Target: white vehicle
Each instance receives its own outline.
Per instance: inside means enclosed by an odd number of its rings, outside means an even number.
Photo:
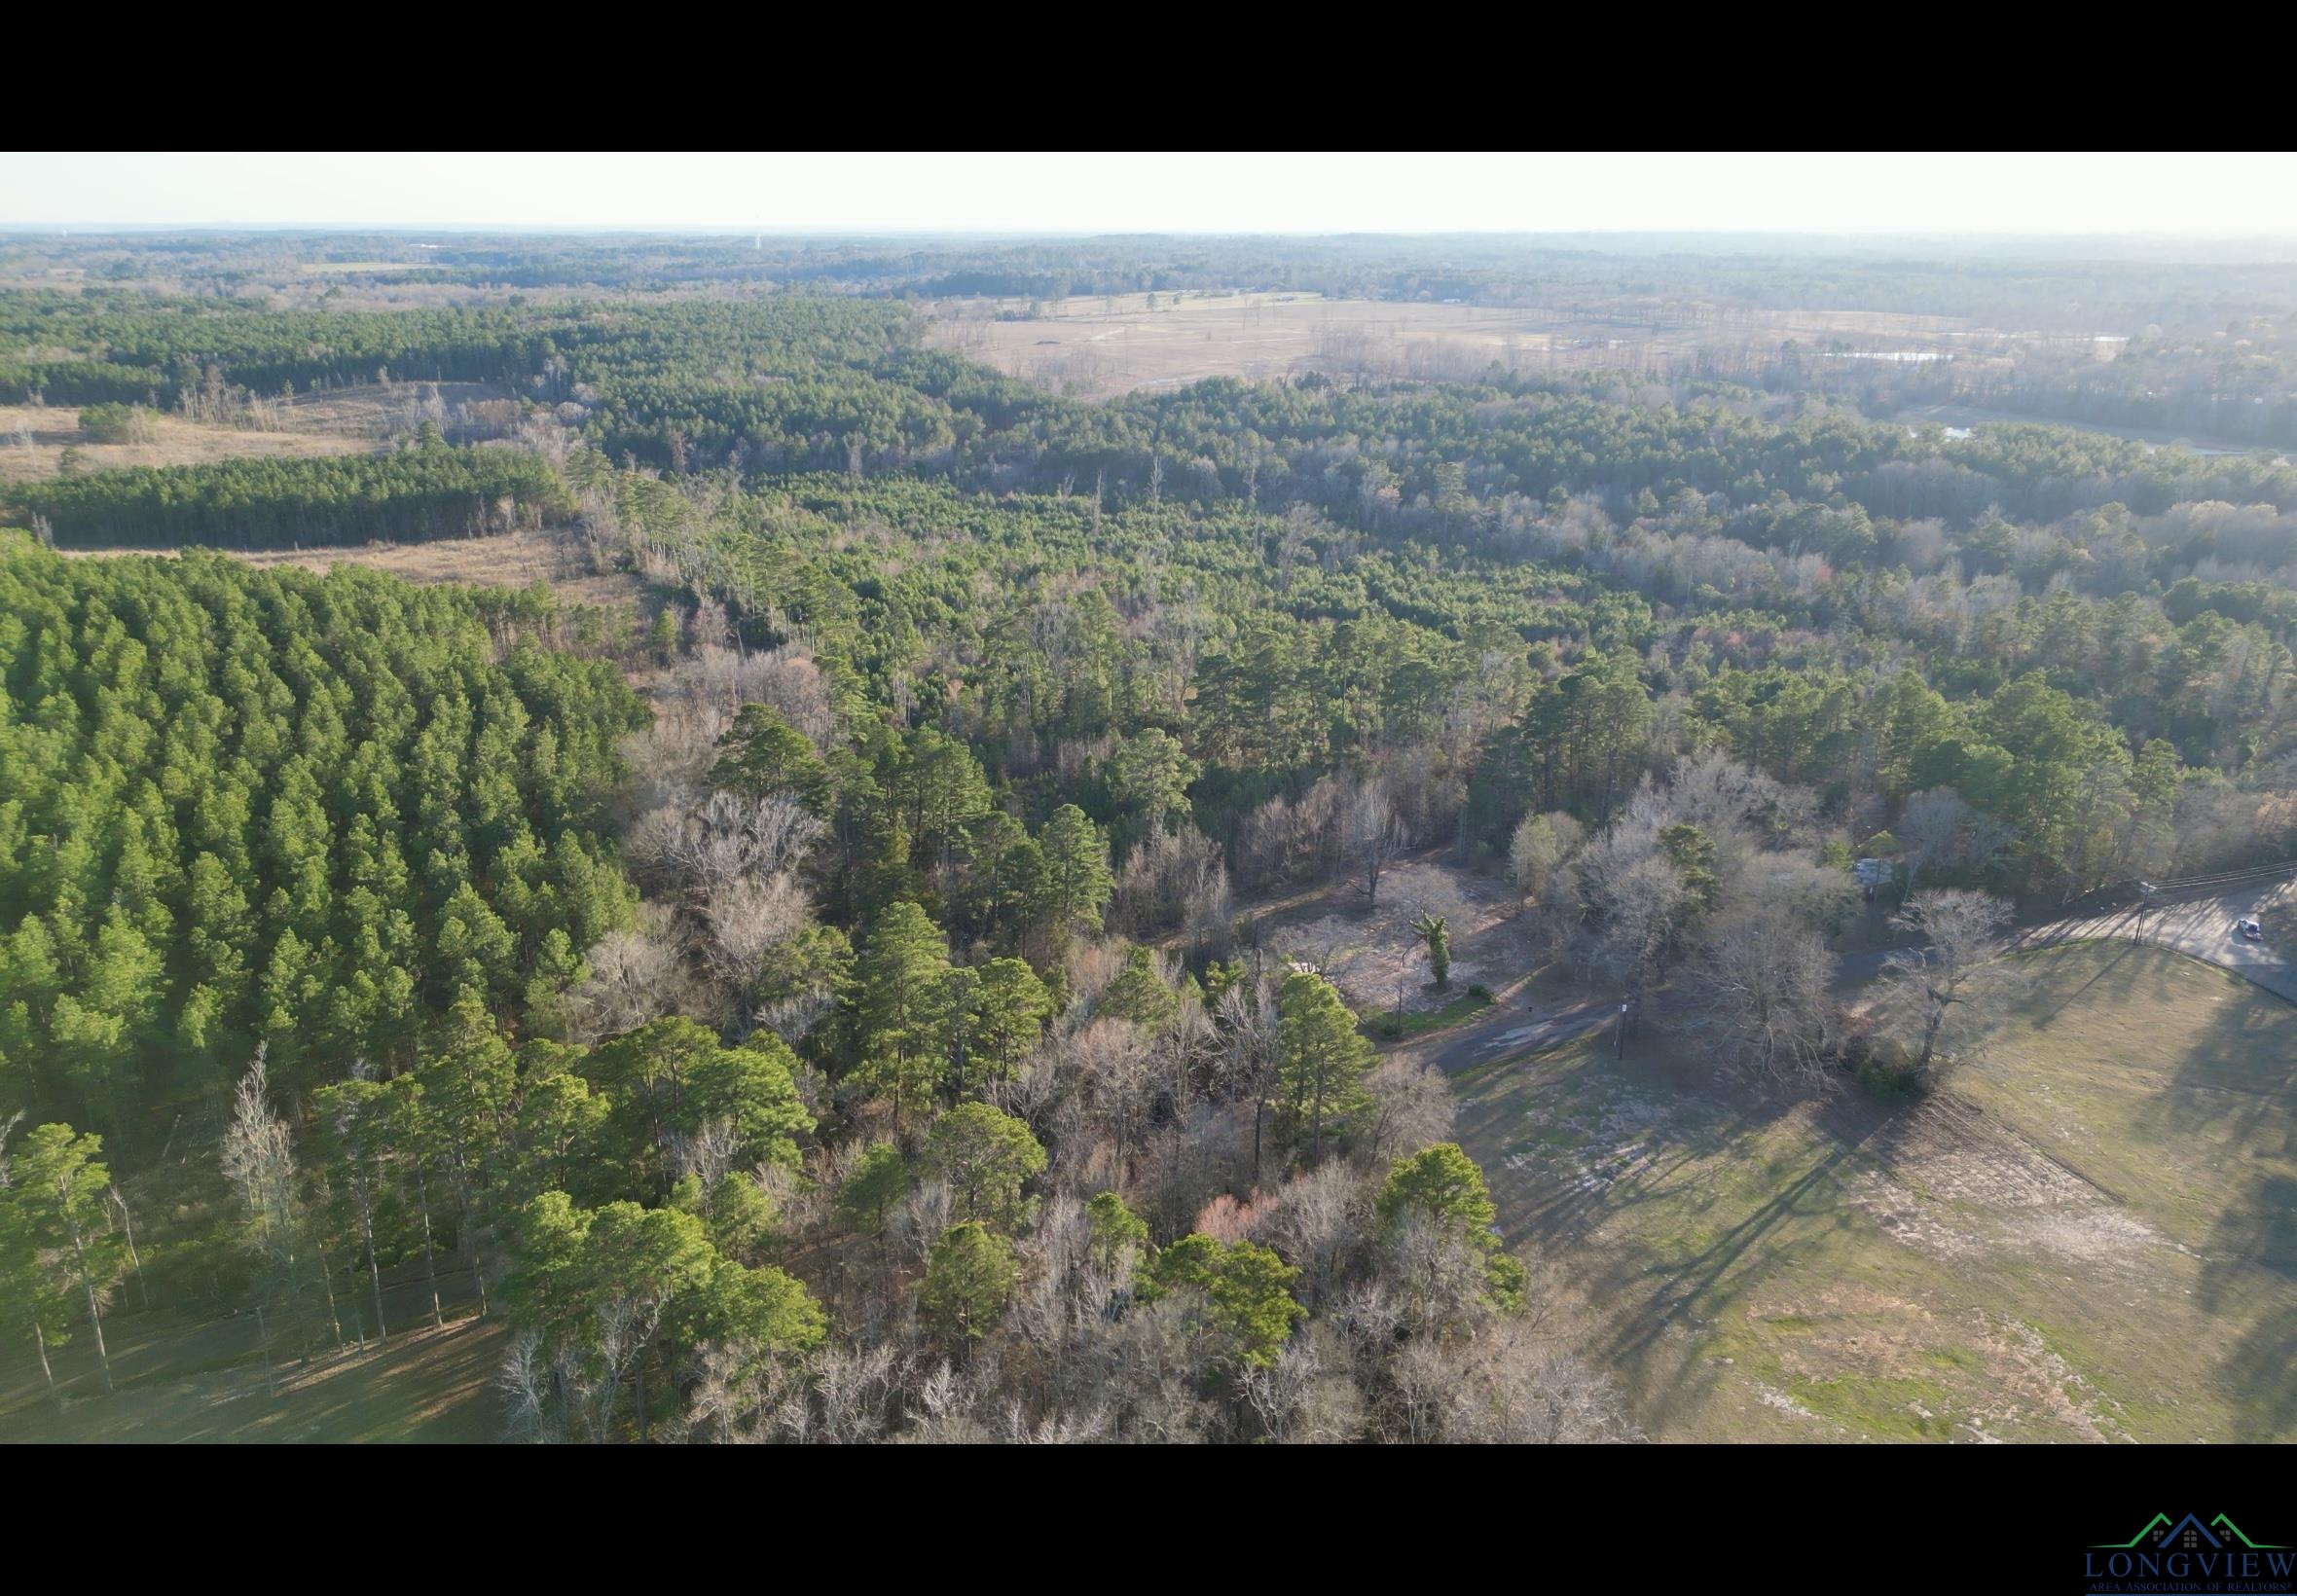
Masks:
[[[2246,939],[2254,941],[2262,940],[2262,930],[2258,922],[2251,918],[2237,919],[2237,929],[2240,935]]]

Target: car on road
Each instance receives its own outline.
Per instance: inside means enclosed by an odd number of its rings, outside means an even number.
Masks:
[[[2262,931],[2259,922],[2251,918],[2237,919],[2237,930],[2242,937],[2253,941],[2262,941]]]

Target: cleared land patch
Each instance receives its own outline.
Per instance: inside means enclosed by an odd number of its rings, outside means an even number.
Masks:
[[[322,573],[338,564],[354,564],[382,570],[415,583],[446,583],[517,588],[547,581],[565,600],[603,607],[645,607],[646,588],[634,572],[598,572],[580,540],[551,529],[523,529],[486,536],[411,542],[225,552],[257,567],[291,565]],[[169,551],[124,548],[61,550],[68,558],[168,557]]]
[[[1356,379],[1454,379],[1477,376],[1493,362],[1518,369],[1622,366],[1636,370],[1701,347],[1773,346],[1788,338],[1820,345],[1847,340],[1867,350],[1963,351],[1996,338],[1963,319],[1870,311],[1760,309],[1683,300],[1632,299],[1545,307],[1326,299],[1310,292],[1079,296],[1058,302],[954,300],[933,307],[932,341],[1014,376],[1083,397],[1104,398],[1143,388],[1171,388],[1215,376],[1265,381],[1316,370]]]
[[[301,432],[378,440],[398,432],[414,432],[424,418],[436,418],[441,412],[451,418],[458,406],[507,400],[511,390],[492,384],[450,381],[432,382],[412,378],[387,384],[366,384],[303,393],[281,407],[281,424]]]
[[[2297,1377],[2285,1360],[2297,1320],[2297,1011],[2218,970],[2154,949],[2076,943],[2022,958],[2033,986],[2018,1020],[1990,1056],[1931,1101],[1891,1110],[1850,1088],[1819,1103],[1755,1091],[1660,1035],[1646,1034],[1619,1063],[1600,1038],[1469,1070],[1457,1078],[1462,1137],[1490,1176],[1510,1242],[1537,1246],[1601,1330],[1593,1344],[1626,1382],[1643,1424],[1659,1439],[2283,1440],[2297,1437]]]
[[[84,473],[120,468],[180,466],[232,458],[301,457],[374,453],[395,435],[414,433],[426,418],[452,424],[462,407],[494,404],[512,397],[505,387],[474,382],[430,382],[411,380],[383,384],[372,383],[305,393],[270,406],[271,425],[256,427],[196,421],[171,412],[151,412],[142,419],[147,436],[137,441],[107,443],[89,438],[81,429],[81,407],[0,405],[0,484],[48,479],[59,474],[65,450],[77,450],[76,468]]]
[[[121,468],[180,466],[239,457],[311,456],[369,453],[379,446],[372,437],[347,431],[256,430],[196,422],[178,416],[162,414],[149,417],[150,438],[141,442],[100,443],[86,437],[80,430],[79,408],[59,406],[0,406],[0,483],[49,479],[58,474],[65,449],[79,451],[79,468],[85,472]]]
[[[1532,944],[1521,924],[1522,896],[1504,883],[1443,862],[1440,852],[1397,861],[1383,873],[1376,900],[1369,906],[1349,879],[1251,909],[1258,940],[1269,960],[1310,962],[1338,988],[1349,1004],[1363,1015],[1401,1009],[1408,1015],[1432,1014],[1465,998],[1471,986],[1481,985],[1497,993],[1532,968]],[[1425,912],[1446,920],[1451,939],[1450,992],[1439,995],[1432,985],[1425,942],[1411,923]]]

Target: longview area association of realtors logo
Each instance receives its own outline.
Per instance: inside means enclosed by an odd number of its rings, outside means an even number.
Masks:
[[[2254,1542],[2223,1512],[2205,1522],[2191,1511],[2178,1520],[2159,1511],[2136,1535],[2124,1542],[2094,1545],[2085,1552],[2085,1589],[2095,1596],[2136,1596],[2140,1593],[2189,1592],[2211,1596],[2261,1596],[2297,1592],[2297,1547]]]

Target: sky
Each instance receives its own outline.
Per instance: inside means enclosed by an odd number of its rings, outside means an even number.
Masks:
[[[0,153],[0,227],[96,226],[618,229],[787,233],[1199,233],[1704,232],[1878,234],[2297,236],[2297,154],[1952,154],[644,153]]]

